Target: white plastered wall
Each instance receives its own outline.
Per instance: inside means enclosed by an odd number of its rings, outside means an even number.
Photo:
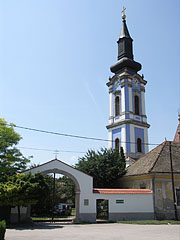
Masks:
[[[121,112],[125,112],[125,87],[122,87],[121,90],[121,105],[122,109]]]
[[[109,213],[147,213],[153,213],[154,209],[153,208],[153,198],[152,194],[97,194],[100,196],[96,196],[96,199],[105,199],[109,200]],[[116,201],[117,200],[124,200],[124,203],[121,204],[117,204]]]
[[[90,176],[58,160],[53,160],[49,162],[25,172],[26,173],[30,172],[33,174],[37,172],[43,172],[47,173],[54,172],[58,173],[63,174],[69,177],[73,180],[75,180],[76,189],[78,194],[79,194],[80,199],[78,200],[80,201],[79,208],[79,213],[92,212],[92,211],[95,212],[94,205],[93,205],[91,200],[92,198],[93,182],[93,178]],[[89,199],[89,202],[90,204],[88,209],[87,206],[84,206],[84,199]],[[90,205],[92,204],[93,206]]]

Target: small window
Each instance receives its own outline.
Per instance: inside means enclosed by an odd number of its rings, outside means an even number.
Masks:
[[[178,189],[176,189],[176,194],[177,202],[177,206],[180,206],[180,188]]]
[[[84,206],[88,206],[89,204],[89,199],[84,199]]]
[[[137,95],[134,97],[135,111],[135,115],[140,115],[139,106],[139,97]]]
[[[115,148],[119,153],[120,145],[119,138],[116,138],[115,141]]]
[[[115,116],[119,116],[120,114],[120,100],[119,96],[116,96],[115,101]]]
[[[142,152],[142,141],[139,137],[137,140],[137,152],[143,153]]]

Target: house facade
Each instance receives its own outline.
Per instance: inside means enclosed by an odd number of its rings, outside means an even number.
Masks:
[[[153,194],[153,199],[155,219],[180,219],[180,142],[173,142],[165,141],[141,158],[127,168],[124,176],[119,180],[120,188],[139,189],[148,189],[152,190]]]

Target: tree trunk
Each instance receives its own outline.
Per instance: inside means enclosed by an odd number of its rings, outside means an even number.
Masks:
[[[10,222],[11,208],[10,206],[0,206],[0,219],[2,220],[6,220],[6,223],[9,223]]]
[[[18,206],[18,222],[19,224],[21,220],[20,211],[20,206]]]

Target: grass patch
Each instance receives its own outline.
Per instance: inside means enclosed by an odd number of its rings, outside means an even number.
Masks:
[[[40,221],[40,220],[44,221],[48,220],[47,221],[53,220],[52,219],[52,217],[32,217],[32,221],[38,221],[36,220]],[[53,219],[56,220],[60,220],[66,218],[66,219],[71,218],[73,217],[71,216],[63,216],[59,217],[54,217]]]
[[[72,208],[72,211],[71,216],[75,216],[76,214],[76,209],[74,208]]]
[[[136,221],[118,221],[118,223],[127,224],[132,224],[147,225],[156,225],[171,224],[180,224],[180,221],[170,220],[138,220]]]
[[[1,221],[0,222],[0,240],[4,240],[6,229],[6,224],[5,220]]]

